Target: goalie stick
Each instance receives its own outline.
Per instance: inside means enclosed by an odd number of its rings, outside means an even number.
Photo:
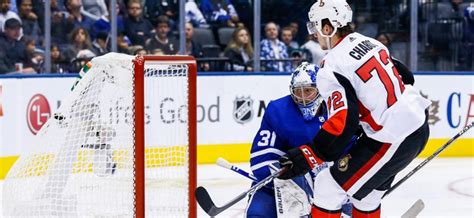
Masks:
[[[242,193],[227,203],[220,207],[217,207],[210,196],[208,192],[204,187],[200,186],[195,190],[196,199],[199,204],[204,211],[209,215],[213,217],[217,215],[238,202],[244,198],[248,195],[253,193],[272,181],[282,173],[287,168],[282,168],[275,172],[270,175],[261,181],[257,183],[248,190]]]
[[[446,143],[436,151],[432,155],[427,158],[401,179],[386,192],[383,197],[387,196],[408,179],[415,173],[418,171],[429,162],[437,156],[443,151],[458,138],[470,129],[474,124],[474,122],[471,122],[470,124],[465,127],[458,133],[453,137]]]
[[[223,158],[219,157],[216,162],[217,165],[235,172],[241,175],[254,181],[258,181],[257,180],[254,175],[230,163],[226,160]]]

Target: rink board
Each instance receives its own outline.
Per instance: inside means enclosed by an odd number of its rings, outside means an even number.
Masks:
[[[250,144],[258,129],[266,107],[270,101],[288,94],[288,85],[290,78],[288,74],[254,73],[256,74],[215,73],[211,74],[202,74],[198,77],[197,108],[198,130],[198,163],[213,163],[217,157],[223,157],[233,162],[245,162],[249,160]],[[4,176],[19,155],[35,146],[35,133],[48,116],[54,113],[61,103],[61,99],[65,98],[75,80],[73,77],[14,77],[0,79],[0,180]],[[428,156],[450,139],[467,123],[474,121],[474,72],[456,73],[436,73],[416,74],[416,86],[433,104],[430,113],[430,123],[431,135],[430,140],[422,156]],[[474,131],[470,131],[440,155],[446,157],[474,157]],[[161,108],[148,108],[157,115],[150,122],[157,122],[168,123],[179,122],[177,112],[180,106],[159,98]],[[33,108],[42,108],[34,111]],[[35,114],[37,119],[32,119]],[[446,84],[448,80],[450,85]]]

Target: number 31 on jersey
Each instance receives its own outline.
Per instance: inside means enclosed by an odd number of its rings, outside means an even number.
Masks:
[[[274,131],[270,132],[269,130],[261,130],[259,133],[259,134],[261,137],[260,141],[258,141],[257,145],[260,146],[271,146],[273,147],[275,143],[276,138],[276,134]]]

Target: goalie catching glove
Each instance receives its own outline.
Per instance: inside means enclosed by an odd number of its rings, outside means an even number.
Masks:
[[[302,146],[288,150],[287,154],[279,158],[279,163],[282,168],[286,168],[278,178],[281,179],[290,179],[296,176],[300,176],[305,174],[311,170],[319,165],[323,164],[323,161],[315,155],[311,148],[307,145],[302,145]]]

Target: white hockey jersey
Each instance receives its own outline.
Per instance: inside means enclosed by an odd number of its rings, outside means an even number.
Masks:
[[[382,44],[376,40],[357,33],[352,33],[343,38],[326,56],[322,62],[316,79],[318,88],[327,105],[329,118],[323,126],[324,130],[336,139],[346,131],[354,131],[354,127],[345,126],[360,124],[365,132],[369,137],[381,142],[392,143],[403,140],[422,125],[425,120],[425,109],[430,105],[430,101],[422,97],[419,91],[410,85],[404,85],[391,59],[388,49]],[[317,138],[322,138],[317,136],[314,141],[318,143]],[[331,143],[325,138],[325,143]]]

